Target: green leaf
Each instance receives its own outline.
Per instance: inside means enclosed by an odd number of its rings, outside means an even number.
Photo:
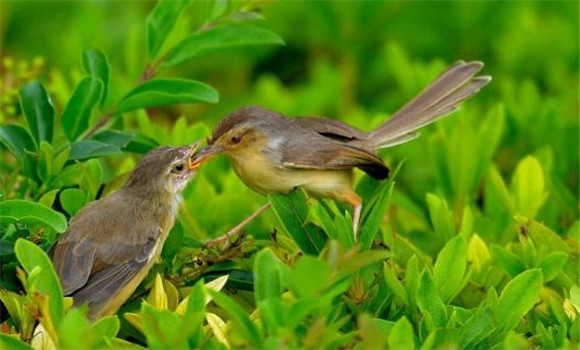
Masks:
[[[7,147],[20,163],[24,169],[24,171],[28,176],[35,177],[36,172],[35,171],[35,158],[28,152],[36,152],[37,148],[29,132],[24,128],[18,125],[2,125],[0,128],[0,141]]]
[[[309,209],[306,196],[304,192],[300,190],[295,190],[286,195],[273,195],[269,197],[273,207],[274,211],[286,230],[296,242],[303,252],[311,254],[318,254],[324,247],[327,237],[324,232],[314,225],[307,223]]]
[[[440,252],[434,266],[434,281],[444,302],[449,302],[456,296],[463,283],[463,277],[465,272],[467,261],[467,245],[464,239],[459,235],[447,242],[447,243]]]
[[[275,194],[269,195],[269,200],[277,217],[286,231],[294,240],[298,246],[305,254],[318,255],[323,248],[326,238],[323,231],[318,230],[316,226],[307,222],[308,212],[308,206],[306,196],[302,190],[295,190],[286,195],[282,194]]]
[[[444,305],[437,291],[430,274],[427,270],[424,270],[419,281],[419,284],[417,292],[417,303],[422,312],[429,315],[431,320],[436,327],[444,327],[447,322],[447,313]]]
[[[258,328],[251,320],[247,313],[243,309],[242,307],[235,302],[232,298],[221,293],[210,290],[207,290],[212,297],[215,303],[227,312],[235,324],[239,327],[246,339],[250,341],[255,348],[262,348],[262,337]]]
[[[314,257],[306,255],[299,260],[289,274],[289,286],[293,293],[298,296],[307,298],[316,296],[326,287],[330,284],[330,277],[331,269],[325,262],[321,261]]]
[[[63,112],[61,119],[61,123],[64,133],[70,141],[75,141],[88,129],[91,116],[94,108],[99,102],[103,93],[103,83],[99,79],[92,77],[85,77],[77,86],[69,100]]]
[[[54,325],[58,326],[63,316],[63,293],[57,276],[53,266],[48,256],[40,247],[29,241],[19,238],[15,244],[15,251],[17,259],[26,272],[30,275],[34,270],[41,269],[35,277],[36,281],[35,286],[36,290],[42,293],[48,297],[49,312],[51,321]]]
[[[168,67],[188,60],[198,56],[233,47],[252,45],[274,44],[281,45],[285,43],[279,36],[272,32],[262,28],[244,25],[225,24],[217,26],[207,30],[192,34],[179,43],[170,53],[163,67]]]
[[[100,319],[94,323],[91,327],[94,333],[99,336],[106,337],[111,337],[111,338],[116,336],[120,329],[120,322],[117,316],[107,316]]]
[[[180,79],[153,79],[142,84],[133,90],[124,97],[115,110],[119,113],[123,113],[143,108],[159,107],[176,104],[193,103],[203,102],[206,103],[217,103],[219,99],[218,93],[213,87],[197,81]]]
[[[472,348],[479,342],[494,331],[494,328],[489,308],[488,307],[478,310],[462,325],[460,329],[459,342],[460,348]]]
[[[403,316],[394,324],[390,332],[388,339],[388,344],[391,349],[406,349],[411,350],[415,348],[413,327],[412,326],[405,316]]]
[[[67,220],[63,215],[44,205],[30,201],[16,199],[14,200],[8,200],[0,203],[0,222],[4,224],[19,222],[33,224],[39,224],[50,227],[58,232],[62,232],[66,231],[67,225]]]
[[[360,240],[364,250],[369,250],[378,232],[389,203],[394,185],[394,182],[391,183],[385,186],[380,193],[378,198],[370,212],[366,218],[362,226]]]
[[[538,211],[543,205],[548,196],[545,190],[544,177],[540,163],[533,156],[527,156],[518,163],[512,179],[511,190],[516,212],[521,215],[531,219],[535,218]]]
[[[385,263],[383,267],[383,270],[385,281],[391,292],[401,299],[405,305],[409,305],[409,297],[406,289],[405,288],[396,276],[394,271]]]
[[[83,141],[78,141],[71,144],[70,151],[69,160],[82,160],[86,159],[119,154],[122,152],[119,147],[109,144],[93,140],[81,140]]]
[[[60,195],[60,202],[62,206],[71,217],[75,215],[87,202],[87,195],[83,190],[73,188],[69,188],[62,191]]]
[[[525,266],[522,260],[516,255],[501,246],[492,244],[490,248],[491,248],[491,252],[494,259],[503,270],[511,277],[513,277],[519,274],[525,270]]]
[[[38,145],[42,141],[51,142],[53,137],[54,120],[55,112],[51,100],[42,84],[37,81],[32,81],[20,89],[20,99],[23,111],[26,117],[29,127],[29,129]]]
[[[559,252],[554,252],[544,258],[540,264],[540,267],[542,271],[543,275],[544,282],[550,281],[554,279],[562,269],[566,263],[569,257],[569,255],[565,253]]]
[[[85,50],[83,54],[83,66],[85,71],[88,75],[101,81],[102,85],[102,92],[100,101],[100,105],[103,106],[106,100],[108,92],[108,88],[110,76],[110,70],[108,60],[105,54],[99,50],[92,49],[90,50]]]
[[[66,349],[90,349],[95,342],[96,339],[91,334],[88,321],[80,309],[76,308],[66,313],[58,328],[58,339],[61,346]]]
[[[436,234],[445,240],[448,240],[455,235],[455,231],[453,221],[453,214],[449,208],[447,203],[444,199],[437,196],[429,193],[426,198],[429,210],[430,217]]]
[[[126,147],[135,137],[135,135],[128,133],[115,130],[105,130],[94,135],[91,139],[101,142],[113,145],[122,149]]]
[[[182,12],[187,8],[190,3],[190,0],[162,0],[157,2],[156,6],[149,15],[146,20],[147,28],[147,35],[148,51],[150,58],[155,58],[161,48],[177,22]]]
[[[280,267],[280,263],[274,252],[267,248],[257,253],[254,263],[254,291],[256,303],[270,299],[277,299],[281,298],[282,290],[282,273]]]
[[[506,331],[513,329],[533,306],[537,301],[539,297],[543,282],[542,273],[540,269],[532,269],[524,272],[518,275],[506,285],[499,298],[497,306],[494,310],[494,319],[499,328]]]
[[[35,350],[29,345],[21,341],[14,336],[11,336],[7,334],[3,333],[0,332],[0,348],[2,349],[19,350]]]

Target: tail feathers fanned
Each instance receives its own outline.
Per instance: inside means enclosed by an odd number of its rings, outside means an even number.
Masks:
[[[416,97],[408,103],[377,129],[369,134],[369,140],[375,149],[389,147],[412,140],[419,135],[415,131],[457,110],[460,103],[474,95],[491,80],[490,76],[473,77],[483,68],[482,62],[468,62],[458,61],[452,65]]]

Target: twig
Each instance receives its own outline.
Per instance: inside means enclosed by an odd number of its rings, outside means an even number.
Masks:
[[[205,242],[205,245],[209,247],[214,247],[224,242],[226,242],[225,246],[227,247],[227,242],[231,237],[236,235],[240,233],[250,222],[260,215],[270,207],[270,203],[267,203],[261,207],[256,211],[237,225],[223,235]]]

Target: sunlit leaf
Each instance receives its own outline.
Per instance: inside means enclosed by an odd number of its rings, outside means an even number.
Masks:
[[[20,89],[20,97],[22,108],[27,120],[29,127],[29,129],[38,145],[42,141],[51,142],[53,137],[55,111],[51,100],[42,84],[37,81],[32,81]]]
[[[506,285],[499,298],[497,306],[494,311],[494,319],[499,328],[505,330],[511,330],[517,325],[522,318],[533,306],[537,302],[543,282],[541,270],[537,269],[532,269],[524,272],[518,275]]]
[[[169,105],[190,103],[217,103],[219,98],[218,92],[212,87],[208,85],[194,80],[174,79],[154,79],[146,82],[140,85],[124,97],[116,108],[116,113],[123,113],[143,108],[161,107]]]
[[[467,245],[463,237],[457,235],[456,237],[447,242],[447,243],[440,252],[434,266],[434,281],[444,302],[448,302],[458,293],[461,286],[467,263]]]
[[[103,91],[103,83],[99,79],[92,77],[85,77],[77,86],[66,106],[61,117],[61,125],[65,134],[70,141],[76,140],[88,129],[90,120],[94,107],[98,104],[101,99]]]
[[[153,58],[157,55],[171,31],[174,27],[181,14],[184,10],[190,4],[190,0],[163,0],[157,2],[156,6],[147,18],[147,40],[149,56]]]
[[[217,26],[207,30],[192,34],[187,37],[172,50],[164,64],[167,67],[180,63],[198,56],[228,48],[247,45],[284,44],[283,40],[279,36],[272,32],[262,28],[245,25],[238,25],[227,24]]]
[[[50,227],[58,232],[64,232],[67,227],[67,220],[63,215],[44,205],[30,201],[24,200],[7,200],[9,201],[0,202],[0,221],[4,224],[19,222],[44,225]]]
[[[15,246],[15,253],[20,264],[29,275],[36,269],[41,269],[35,277],[35,281],[34,288],[39,292],[43,293],[48,299],[48,315],[43,315],[43,323],[49,332],[54,335],[56,331],[52,327],[58,326],[63,316],[63,294],[58,277],[50,260],[46,253],[40,247],[29,241],[22,239],[17,239]]]
[[[280,298],[282,291],[282,278],[278,260],[275,254],[270,249],[264,249],[257,254],[254,263],[254,291],[256,302],[272,298]]]
[[[81,140],[83,141],[78,141],[71,144],[70,151],[69,160],[82,160],[91,158],[95,158],[105,156],[113,155],[121,153],[119,147],[109,144],[98,141],[92,140]]]
[[[100,105],[103,106],[107,98],[109,81],[110,73],[109,63],[107,58],[105,54],[99,50],[92,49],[90,50],[85,50],[83,53],[83,66],[86,73],[90,76],[100,80],[102,84],[102,92],[100,101]]]

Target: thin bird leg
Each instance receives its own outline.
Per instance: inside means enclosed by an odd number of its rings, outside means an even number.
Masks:
[[[354,239],[356,243],[358,229],[359,225],[362,208],[362,198],[355,192],[351,190],[346,191],[342,191],[334,194],[334,198],[347,203],[353,207],[353,229]]]
[[[206,246],[211,247],[217,246],[222,243],[226,242],[232,237],[237,235],[254,219],[259,216],[271,206],[270,203],[267,203],[261,207],[256,211],[249,216],[226,233],[216,238],[206,241],[205,244]]]
[[[355,243],[356,241],[357,235],[362,209],[362,202],[361,204],[355,205],[353,207],[353,228]]]

